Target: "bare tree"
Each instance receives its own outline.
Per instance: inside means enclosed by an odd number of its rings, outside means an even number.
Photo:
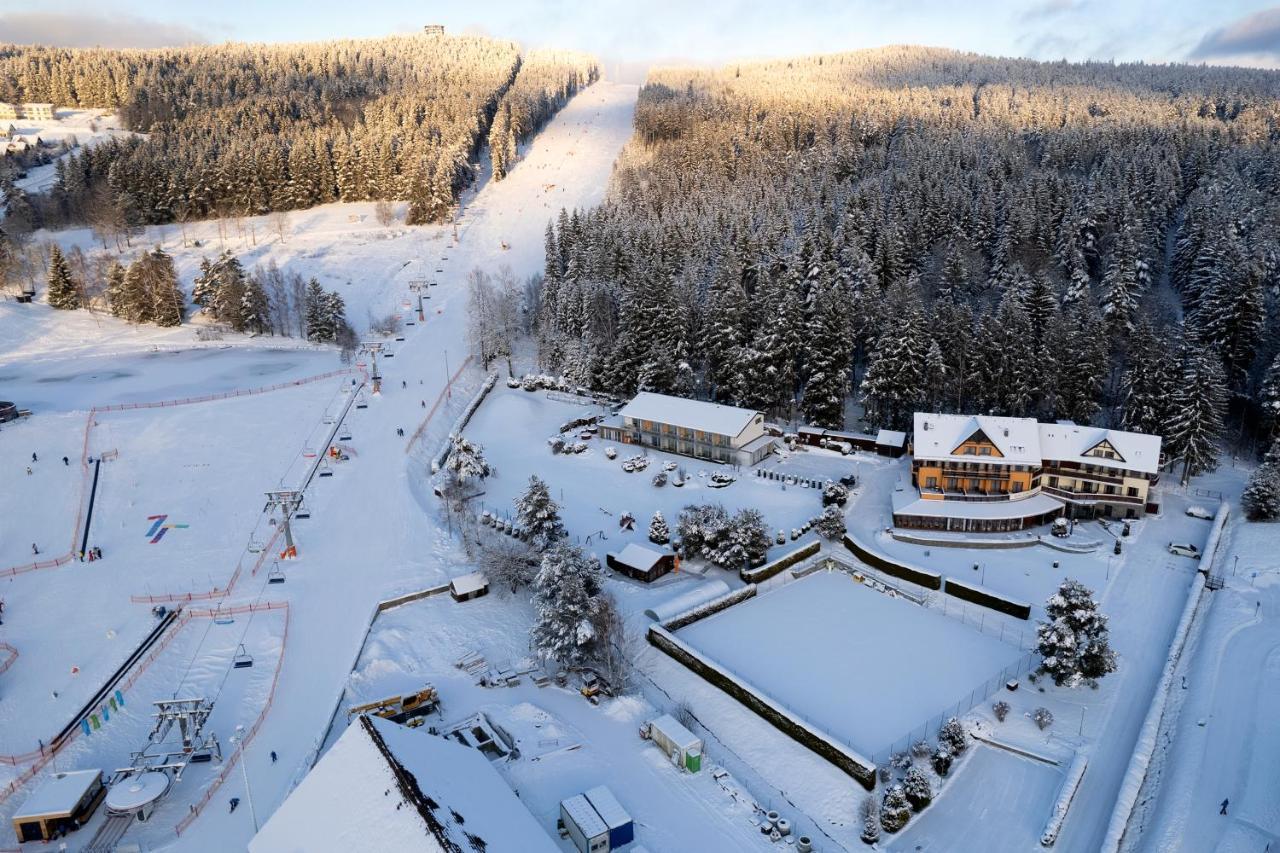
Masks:
[[[626,692],[631,687],[633,647],[626,633],[625,624],[612,593],[606,591],[597,596],[595,613],[592,618],[592,625],[595,633],[597,664],[600,673],[609,685],[615,695]]]
[[[272,226],[279,236],[281,244],[286,241],[286,234],[289,229],[291,217],[289,211],[277,211],[271,215]]]
[[[531,583],[537,573],[539,561],[528,545],[508,535],[483,527],[479,538],[480,564],[490,582],[508,587],[513,595],[520,588]]]
[[[388,228],[395,224],[397,220],[394,206],[389,200],[378,200],[375,205],[375,217],[378,223],[384,227]]]

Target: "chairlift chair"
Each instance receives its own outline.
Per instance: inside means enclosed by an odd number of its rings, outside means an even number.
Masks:
[[[340,432],[338,437],[340,441],[352,441],[352,436],[350,430],[344,429]]]
[[[251,537],[248,543],[247,548],[248,552],[252,554],[257,554],[262,552],[264,548],[264,543],[259,539]]]
[[[233,668],[237,669],[246,668],[251,668],[254,664],[254,659],[247,651],[244,644],[242,643],[238,645],[237,650],[233,658]]]
[[[315,458],[317,455],[316,451],[312,446],[307,446],[303,448],[302,453],[303,457],[308,459]]]
[[[318,473],[318,476],[323,477],[332,477],[334,473],[327,460],[324,460]]]
[[[273,566],[269,571],[267,579],[267,584],[280,584],[285,582],[285,574],[277,562],[273,562]]]
[[[214,624],[221,625],[227,625],[235,623],[234,617],[227,615],[221,615],[220,610],[216,610],[213,618]]]

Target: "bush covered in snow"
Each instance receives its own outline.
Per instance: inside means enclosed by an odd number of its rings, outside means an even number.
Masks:
[[[962,753],[967,746],[967,735],[962,724],[953,716],[941,728],[938,736],[939,746],[945,746],[954,756]]]
[[[895,784],[886,789],[882,803],[880,817],[881,826],[886,832],[895,833],[903,828],[910,818],[911,808],[902,785]]]
[[[826,539],[833,540],[839,539],[846,534],[846,526],[843,513],[837,505],[827,506],[822,514],[815,519],[812,523],[815,530]]]
[[[1110,648],[1107,617],[1100,613],[1092,591],[1073,579],[1066,579],[1046,604],[1046,614],[1050,620],[1038,626],[1038,650],[1043,660],[1036,671],[1050,675],[1056,685],[1074,687],[1085,684],[1095,687],[1098,679],[1116,669],[1116,653]]]
[[[934,797],[931,783],[926,773],[920,769],[912,767],[906,774],[903,783],[904,794],[914,811],[919,812],[929,805]]]
[[[688,505],[681,511],[677,524],[677,534],[686,557],[701,557],[723,568],[738,569],[763,562],[770,544],[768,531],[759,510],[744,508],[731,517],[721,505]]]
[[[652,477],[652,482],[655,487],[661,487],[666,485],[668,478],[666,471],[660,471]]]
[[[1044,707],[1037,707],[1031,717],[1040,730],[1045,730],[1053,723],[1054,717],[1051,711]]]
[[[823,506],[837,505],[843,507],[847,502],[849,494],[848,488],[839,483],[828,483],[823,490],[822,499]]]
[[[931,758],[931,765],[935,773],[940,777],[945,778],[948,774],[954,759],[953,753],[949,749],[944,746],[939,746],[933,754]]]
[[[446,469],[452,471],[461,479],[477,478],[482,479],[490,475],[491,469],[484,457],[481,445],[471,442],[460,434],[453,436],[450,451],[446,461]]]
[[[861,802],[859,810],[859,816],[862,822],[861,840],[867,844],[873,844],[880,839],[880,814],[879,805],[874,795],[867,795]]]
[[[907,751],[902,751],[892,754],[890,761],[890,765],[895,769],[904,771],[908,769],[912,766],[912,755]]]
[[[926,759],[931,755],[933,748],[929,742],[922,739],[914,743],[911,748],[912,755],[918,759]]]
[[[1006,718],[1010,710],[1009,704],[1002,700],[993,704],[992,709],[998,721],[1003,722]]]

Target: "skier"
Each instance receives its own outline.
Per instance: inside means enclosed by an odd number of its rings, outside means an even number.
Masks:
[[[407,389],[407,382],[403,380],[402,381],[402,389]]]
[[[26,468],[26,474],[29,476],[33,474],[32,469],[29,465]]]
[[[1228,811],[1229,799],[1225,797],[1221,804],[1220,811],[1220,815],[1227,815]]]
[[[67,456],[63,456],[62,461],[64,462],[64,466],[69,466],[69,460]]]
[[[232,797],[230,800],[230,812],[233,813],[239,804],[240,800],[236,797]]]
[[[95,546],[94,550],[96,551],[97,559],[101,560],[103,555],[102,550],[99,546]]]
[[[425,409],[425,400],[421,400],[423,401],[420,401],[421,407]]]
[[[32,542],[32,549],[33,555],[37,555],[40,553],[36,544]]]
[[[273,764],[277,762],[278,757],[276,751],[270,751],[270,757]]]
[[[38,457],[37,455],[34,451],[32,454],[32,462],[34,463],[38,462]]]

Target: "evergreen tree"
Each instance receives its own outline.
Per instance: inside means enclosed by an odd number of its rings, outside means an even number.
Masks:
[[[1276,435],[1280,426],[1280,354],[1276,355],[1264,375],[1259,394],[1262,423],[1266,435]]]
[[[531,634],[532,646],[542,655],[566,666],[581,665],[590,659],[596,639],[592,620],[597,610],[601,584],[599,563],[576,546],[558,544],[544,550],[538,573],[533,582],[533,603],[535,611],[535,621]]]
[[[654,512],[649,526],[648,537],[651,542],[658,544],[667,544],[669,541],[669,530],[668,525],[660,510]]]
[[[1137,252],[1130,229],[1125,226],[1117,235],[1102,283],[1102,313],[1107,332],[1115,340],[1123,339],[1132,331],[1134,318],[1140,298],[1146,264],[1137,257]]]
[[[113,260],[108,268],[106,276],[106,296],[109,309],[113,316],[127,318],[128,312],[126,290],[126,268],[117,260]]]
[[[922,810],[932,802],[933,796],[932,786],[928,777],[923,771],[915,767],[913,767],[907,771],[903,780],[903,793],[914,811],[918,812]]]
[[[902,283],[891,289],[888,298],[890,308],[888,323],[875,348],[875,352],[861,385],[868,421],[886,428],[899,429],[906,426],[912,414],[919,406],[926,383],[924,372],[928,351],[924,342],[923,310],[913,283]]]
[[[307,339],[316,342],[326,342],[334,340],[336,332],[332,324],[332,316],[327,296],[317,280],[313,278],[309,281],[305,294],[303,309]]]
[[[547,484],[535,475],[531,475],[528,488],[515,501],[517,516],[517,524],[528,537],[531,545],[538,550],[546,550],[560,540],[564,534],[564,528],[561,520],[559,506],[551,498]]]
[[[1075,687],[1083,684],[1094,686],[1100,678],[1116,670],[1116,653],[1110,648],[1107,617],[1100,612],[1091,591],[1075,580],[1067,579],[1046,603],[1048,621],[1037,627],[1038,650],[1043,658],[1037,672],[1049,675],[1056,685]]]
[[[1181,484],[1185,486],[1193,476],[1216,469],[1227,392],[1220,358],[1194,341],[1189,343],[1184,354],[1180,382],[1173,401],[1173,409],[1165,436],[1169,458],[1182,460]]]
[[[483,454],[483,448],[477,443],[472,442],[459,434],[453,436],[449,453],[445,463],[446,469],[452,471],[461,479],[468,479],[475,478],[483,480],[491,473],[491,469]]]
[[[261,334],[272,329],[270,306],[267,295],[258,276],[249,276],[245,283],[241,299],[240,312],[245,331]]]
[[[147,294],[150,300],[152,320],[159,326],[171,327],[180,325],[183,319],[185,300],[178,282],[176,271],[172,258],[158,246],[153,251],[142,256],[138,262],[144,264]]]
[[[880,816],[881,825],[885,832],[895,833],[905,827],[910,818],[911,809],[902,785],[895,784],[888,787],[885,791],[881,805]]]
[[[70,268],[57,243],[51,246],[47,284],[47,299],[50,306],[57,309],[72,310],[81,308],[81,288],[73,279]]]
[[[1242,495],[1242,505],[1247,518],[1252,521],[1273,521],[1280,517],[1280,438],[1273,442],[1262,464],[1253,472]]]
[[[1176,363],[1170,354],[1168,344],[1146,320],[1138,320],[1130,339],[1129,364],[1122,380],[1123,398],[1121,410],[1121,427],[1126,430],[1165,436],[1174,408],[1173,403],[1177,396],[1176,377]]]

